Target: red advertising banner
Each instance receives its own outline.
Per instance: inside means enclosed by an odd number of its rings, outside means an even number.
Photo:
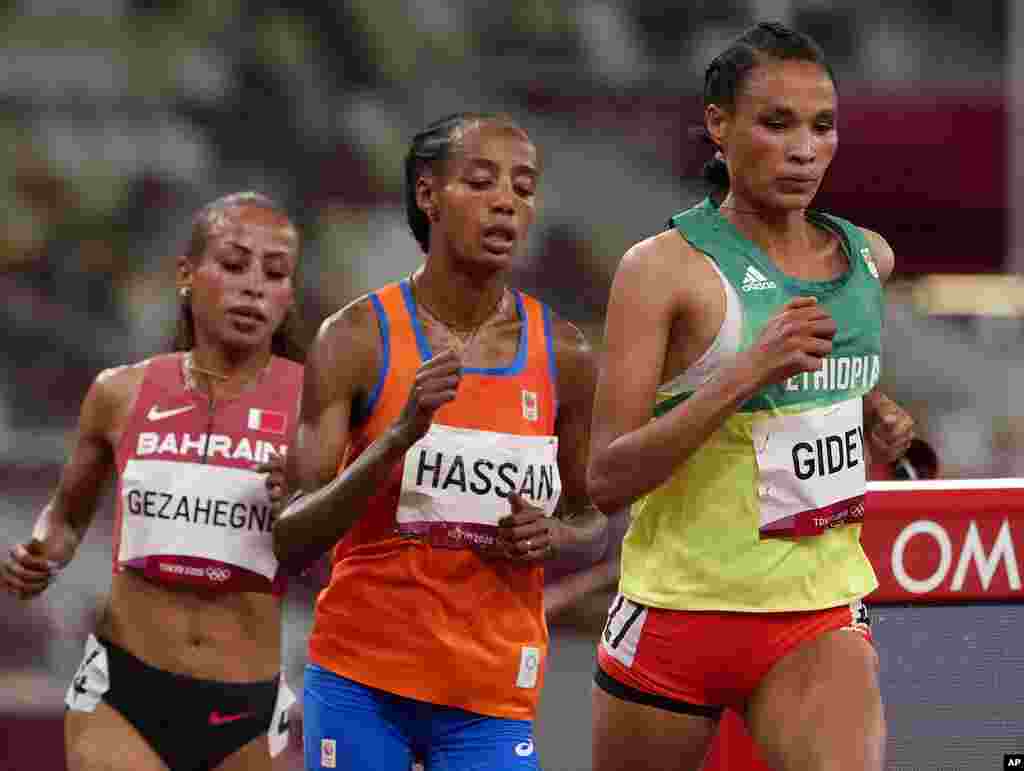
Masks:
[[[868,599],[868,603],[960,603],[978,601],[1024,601],[1019,558],[1024,557],[1024,479],[987,479],[983,480],[941,480],[869,483],[862,543],[879,579],[880,586]]]

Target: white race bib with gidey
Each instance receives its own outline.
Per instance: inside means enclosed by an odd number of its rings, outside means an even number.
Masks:
[[[858,398],[797,414],[777,416],[756,420],[752,429],[759,477],[760,537],[783,537],[820,535],[831,527],[863,521],[867,474],[864,453],[863,416],[862,399]]]
[[[400,534],[421,537],[436,546],[455,548],[487,547],[493,544],[499,519],[511,512],[509,494],[515,492],[550,516],[556,507],[561,491],[561,482],[557,464],[558,439],[554,436],[530,436],[452,427],[434,423],[426,435],[406,452],[397,516]]]
[[[213,583],[230,579],[230,569],[222,566],[238,566],[273,581],[279,565],[273,554],[271,530],[274,519],[265,484],[265,475],[246,469],[176,461],[131,459],[125,466],[121,483],[122,527],[118,562],[163,573],[166,579],[206,579]]]

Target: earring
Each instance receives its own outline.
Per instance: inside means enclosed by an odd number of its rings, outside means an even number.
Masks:
[[[179,295],[182,300],[189,300],[191,292],[189,287],[184,286],[179,289]]]

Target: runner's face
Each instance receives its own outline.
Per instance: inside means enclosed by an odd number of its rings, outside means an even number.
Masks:
[[[189,273],[192,308],[197,340],[208,339],[234,349],[270,349],[272,337],[293,303],[293,279],[299,244],[297,232],[288,220],[264,208],[243,206],[226,210],[219,221],[211,226],[204,252]]]
[[[827,71],[816,62],[767,60],[753,69],[737,94],[735,108],[722,119],[722,143],[730,169],[730,191],[739,202],[746,200],[758,207],[787,210],[808,208],[836,152],[838,144],[836,124],[836,91]]]
[[[521,130],[493,123],[474,123],[464,131],[458,149],[445,165],[444,176],[437,179],[439,189],[434,192],[438,216],[432,223],[449,253],[459,261],[490,269],[506,268],[526,238],[534,218],[539,174],[536,149]]]

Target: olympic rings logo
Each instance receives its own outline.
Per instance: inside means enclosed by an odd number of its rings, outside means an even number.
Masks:
[[[231,570],[226,568],[214,567],[206,567],[206,575],[208,579],[215,582],[222,583],[231,577]]]

